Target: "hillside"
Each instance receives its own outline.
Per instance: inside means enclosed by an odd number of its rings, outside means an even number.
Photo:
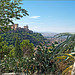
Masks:
[[[11,44],[15,45],[16,38],[17,34],[20,40],[20,44],[23,40],[29,39],[27,40],[31,40],[29,41],[35,45],[35,46],[40,44],[41,43],[45,42],[45,38],[43,37],[41,33],[35,33],[32,31],[27,32],[23,29],[15,29],[17,30],[12,30],[5,33],[1,33],[0,36],[1,36],[5,39],[4,40],[8,42],[8,45],[12,45]]]

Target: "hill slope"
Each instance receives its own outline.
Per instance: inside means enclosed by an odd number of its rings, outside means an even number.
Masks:
[[[0,36],[2,36],[4,39],[5,40],[8,42],[8,45],[12,45],[11,44],[15,45],[16,38],[17,34],[20,40],[20,44],[23,40],[29,39],[27,40],[31,40],[29,41],[35,45],[35,46],[41,43],[45,42],[45,38],[41,35],[43,34],[37,33],[35,33],[31,31],[27,32],[25,30],[21,29],[22,30],[16,29],[17,30],[12,30],[5,33],[1,33]]]

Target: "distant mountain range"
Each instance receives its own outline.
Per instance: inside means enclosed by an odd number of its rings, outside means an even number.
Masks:
[[[52,37],[57,34],[59,33],[55,33],[47,32],[40,32],[43,36],[47,38]]]

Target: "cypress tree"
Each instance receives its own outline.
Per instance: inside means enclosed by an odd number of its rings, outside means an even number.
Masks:
[[[22,57],[23,55],[23,53],[20,47],[20,45],[18,37],[16,37],[15,48],[15,57],[18,58]]]

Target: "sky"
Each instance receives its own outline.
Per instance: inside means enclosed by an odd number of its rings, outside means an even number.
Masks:
[[[44,1],[46,0],[42,1],[43,0],[39,1],[41,0],[37,1],[27,1],[23,0],[23,5],[21,5],[21,7],[27,10],[29,15],[30,16],[25,16],[19,20],[15,20],[14,23],[18,23],[20,27],[22,27],[26,25],[28,25],[30,30],[32,30],[38,32],[53,32],[57,33],[68,32],[75,32],[75,1],[48,1],[50,0]]]

